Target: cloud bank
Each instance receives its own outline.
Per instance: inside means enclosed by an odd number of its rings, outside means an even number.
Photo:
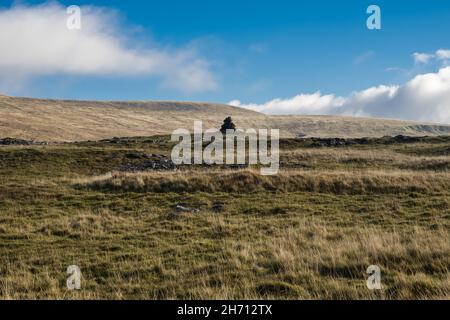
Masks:
[[[91,75],[152,76],[160,78],[162,86],[190,92],[207,91],[216,89],[217,85],[208,62],[197,55],[194,49],[165,50],[154,44],[150,47],[133,45],[131,37],[124,32],[127,28],[116,23],[118,16],[113,11],[91,6],[81,7],[81,30],[68,30],[67,25],[68,16],[66,8],[56,3],[35,6],[18,5],[7,9],[0,9],[0,80],[12,82],[21,81],[40,76],[59,74]]]
[[[419,75],[401,86],[384,86],[372,87],[365,90],[353,93],[347,97],[341,97],[333,95],[324,95],[319,92],[311,94],[300,94],[294,97],[286,99],[277,99],[261,104],[245,104],[238,100],[233,100],[229,104],[235,106],[249,109],[268,114],[279,114],[286,115],[290,114],[313,115],[343,115],[360,116],[427,121],[450,124],[450,67],[443,67],[438,72]]]

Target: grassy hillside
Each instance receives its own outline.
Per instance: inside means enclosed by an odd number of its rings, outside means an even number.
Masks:
[[[202,120],[206,128],[220,126],[224,118],[231,115],[243,126],[255,126],[265,121],[265,116],[251,111],[218,104],[182,102],[101,102],[45,100],[17,98],[0,98],[0,136],[47,141],[97,140],[117,136],[146,136],[160,134],[167,134],[178,128],[186,128],[192,130],[194,120]]]
[[[441,135],[450,133],[450,126],[443,126],[401,121],[344,117],[308,116],[267,116],[251,111],[219,104],[180,102],[108,102],[47,100],[5,97],[0,95],[0,138],[8,137],[46,141],[69,141],[96,140],[114,137],[133,136],[145,136],[170,133],[177,128],[192,128],[194,120],[202,120],[206,128],[219,127],[225,117],[232,116],[240,128],[271,128],[280,129],[282,137],[296,137],[300,135],[323,137],[353,137],[395,135]]]
[[[401,142],[374,139],[364,143],[336,146],[321,146],[306,140],[281,140],[281,170],[278,176],[261,177],[254,168],[238,169],[198,166],[162,171],[129,172],[128,168],[139,168],[148,161],[160,161],[171,152],[171,144],[166,136],[36,146],[5,146],[0,148],[0,298],[72,298],[157,299],[190,298],[213,299],[231,298],[330,299],[450,299],[450,137],[432,138]],[[66,267],[78,264],[83,275],[81,292],[66,290]],[[369,291],[366,286],[368,265],[378,265],[382,271],[382,291]]]

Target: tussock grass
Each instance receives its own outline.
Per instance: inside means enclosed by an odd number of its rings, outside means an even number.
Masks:
[[[308,192],[342,194],[382,194],[416,192],[428,193],[445,192],[450,191],[450,175],[446,172],[441,173],[402,171],[316,171],[297,171],[293,170],[285,171],[273,176],[263,176],[256,170],[241,170],[228,172],[214,171],[198,172],[193,171],[187,172],[178,172],[126,173],[116,172],[102,176],[78,181],[77,185],[84,185],[95,190],[146,192],[226,192],[241,193],[271,191],[284,192]]]
[[[287,228],[284,233],[269,243],[260,243],[251,241],[236,244],[230,243],[229,256],[238,267],[249,265],[255,265],[261,273],[266,273],[272,275],[272,280],[264,282],[256,287],[256,291],[265,298],[271,298],[283,296],[305,299],[325,298],[330,299],[424,299],[431,296],[438,298],[450,298],[450,234],[443,230],[434,231],[418,228],[411,229],[411,235],[395,232],[384,232],[371,227],[364,227],[348,232],[331,228],[319,220],[314,219],[300,220],[297,226]],[[378,265],[383,271],[382,280],[385,284],[385,290],[378,292],[368,292],[363,290],[365,283],[357,280],[366,278],[366,270],[369,265]],[[251,290],[250,283],[258,283],[257,275],[252,279],[246,279],[245,285],[250,287],[241,290]],[[434,274],[442,274],[439,279],[433,278]]]
[[[404,230],[386,230],[382,227],[353,224],[351,228],[337,227],[318,216],[307,218],[295,215],[280,218],[258,216],[236,217],[206,213],[199,215],[188,215],[178,220],[166,220],[158,216],[140,221],[131,217],[119,221],[106,212],[94,218],[91,213],[83,213],[75,219],[82,218],[79,237],[62,247],[44,244],[39,255],[31,253],[32,248],[25,249],[19,259],[2,257],[0,288],[0,296],[7,299],[34,298],[122,299],[127,298],[156,299],[405,299],[450,299],[450,235],[448,230],[414,226]],[[69,292],[64,287],[66,265],[77,262],[83,273],[83,291]],[[378,265],[382,271],[382,291],[373,291],[366,289],[366,268],[371,265]],[[84,225],[106,225],[127,232],[127,242],[122,242],[116,237],[102,242],[95,239],[107,236],[107,232],[97,233]],[[45,235],[45,239],[68,237],[61,234]],[[146,229],[151,225],[160,226],[151,233]],[[180,237],[185,238],[182,242],[175,240]],[[84,250],[77,249],[80,244]]]
[[[425,156],[421,153],[423,149],[413,146],[398,150],[394,148],[385,147],[369,148],[337,148],[315,149],[306,149],[284,150],[281,154],[281,160],[282,166],[289,168],[301,166],[306,168],[326,170],[346,170],[350,169],[385,170],[434,171],[448,171],[450,167],[450,159],[449,155]],[[420,153],[418,155],[412,153],[414,152]],[[440,148],[441,151],[446,148]],[[422,147],[426,150],[428,148]]]
[[[153,138],[133,138],[114,145],[107,142],[85,142],[74,144],[21,147],[0,147],[0,299],[379,299],[450,299],[450,201],[448,167],[448,140],[404,145],[374,145],[337,148],[306,148],[296,145],[281,151],[282,169],[278,176],[261,177],[259,170],[220,171],[215,168],[200,167],[173,172],[118,173],[117,169],[128,163],[139,164],[140,159],[130,159],[126,154],[138,152],[168,154],[170,145],[153,142]],[[77,264],[82,272],[82,290],[74,292],[66,289],[67,266]],[[366,287],[368,265],[378,265],[381,269],[382,291],[372,291]],[[176,212],[176,204],[197,210]],[[223,205],[220,211],[212,210],[216,203]]]

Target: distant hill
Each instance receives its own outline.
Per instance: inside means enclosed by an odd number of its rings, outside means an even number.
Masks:
[[[271,116],[270,119],[271,126],[280,128],[284,132],[296,137],[304,135],[307,137],[337,137],[350,138],[375,137],[405,135],[410,136],[427,136],[450,135],[450,125],[445,125],[411,121],[403,121],[387,119],[337,116]]]
[[[0,138],[7,137],[45,141],[67,141],[96,140],[118,136],[147,136],[159,134],[169,134],[176,128],[186,128],[192,130],[194,120],[202,120],[205,128],[219,128],[225,117],[231,116],[239,128],[279,128],[283,137],[309,136],[322,137],[369,137],[389,135],[450,135],[450,126],[406,121],[330,116],[268,116],[252,111],[221,104],[210,103],[139,101],[132,102],[52,100],[8,97],[0,95]]]

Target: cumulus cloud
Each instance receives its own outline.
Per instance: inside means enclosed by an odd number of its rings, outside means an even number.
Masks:
[[[434,60],[440,62],[447,66],[450,59],[450,50],[443,49],[439,49],[434,53],[433,54],[427,53],[414,53],[412,56],[415,62],[415,64],[427,64]]]
[[[436,55],[437,59],[443,61],[444,64],[447,65],[449,64],[450,58],[450,50],[445,50],[441,49],[436,52]]]
[[[5,9],[0,9],[0,80],[9,81],[28,79],[37,76],[59,74],[94,75],[146,75],[160,77],[163,86],[186,91],[201,91],[214,90],[217,86],[208,62],[197,55],[194,49],[163,49],[153,43],[145,45],[133,44],[132,38],[125,31],[126,27],[118,24],[117,14],[113,11],[91,6],[81,7],[82,23],[80,30],[70,30],[66,27],[68,15],[65,7],[57,3],[48,3],[43,5],[31,6],[18,5]]]
[[[238,100],[231,101],[229,105],[250,109],[268,114],[290,114],[317,115],[321,114],[330,115],[349,115],[427,121],[450,124],[450,67],[443,67],[438,72],[419,75],[401,86],[384,86],[372,87],[365,90],[353,93],[347,97],[341,97],[333,95],[323,95],[319,92],[311,94],[302,94],[286,99],[277,99],[261,104],[245,104]]]
[[[436,52],[436,54],[438,58],[443,60],[450,59],[450,50],[445,50],[441,49]]]
[[[340,97],[336,97],[333,95],[323,95],[319,92],[311,94],[301,94],[289,99],[275,99],[263,104],[243,104],[238,100],[234,100],[228,103],[233,106],[241,107],[268,114],[306,114],[308,115],[326,113],[331,112],[334,108],[338,108],[345,103],[345,99]]]

